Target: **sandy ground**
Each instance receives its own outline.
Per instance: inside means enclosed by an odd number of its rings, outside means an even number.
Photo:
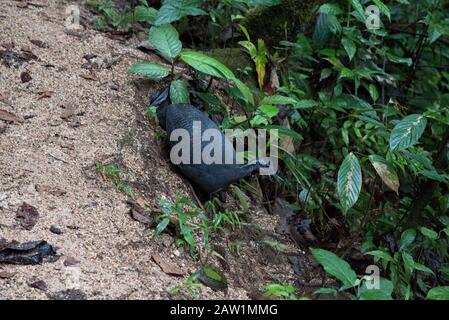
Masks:
[[[200,266],[182,249],[175,246],[171,237],[164,235],[154,240],[142,224],[129,218],[126,195],[109,182],[103,180],[95,171],[95,163],[118,163],[124,170],[124,177],[150,205],[160,198],[174,199],[177,193],[190,196],[189,188],[161,156],[160,143],[156,137],[158,128],[144,117],[145,95],[136,89],[135,78],[126,71],[135,61],[158,59],[139,51],[127,43],[111,39],[96,30],[82,30],[75,33],[67,32],[64,25],[68,2],[52,0],[33,2],[46,4],[19,9],[17,1],[1,0],[0,5],[0,49],[14,42],[14,51],[31,50],[37,59],[10,66],[0,65],[0,109],[11,112],[24,119],[23,123],[0,123],[0,232],[0,236],[8,240],[27,241],[44,240],[57,247],[61,258],[56,262],[33,266],[0,265],[0,272],[9,273],[11,277],[0,280],[0,299],[86,298],[91,299],[173,299],[168,290],[183,283],[185,278],[166,275],[151,257],[156,253],[189,275]],[[200,298],[249,298],[248,281],[256,285],[272,281],[294,279],[291,268],[287,262],[265,262],[255,259],[228,257],[229,290],[226,296],[203,287]],[[32,230],[26,231],[16,219],[17,208],[24,202],[36,207],[40,215],[38,222]],[[88,61],[82,57],[88,54],[95,54],[98,69],[94,70],[95,80],[89,80],[81,77],[91,72],[82,67]],[[253,215],[260,224],[274,227],[276,219],[254,207]],[[255,241],[242,239],[243,251],[256,252],[259,247]],[[43,280],[47,287],[47,291],[30,287],[28,283]],[[22,84],[21,72],[28,72],[32,80]],[[49,46],[40,48],[29,40],[41,40]],[[41,91],[53,91],[51,97],[39,99]],[[66,267],[64,262],[73,258],[80,263]],[[60,228],[63,234],[54,234],[50,230],[51,225]],[[245,272],[251,273],[245,280]]]

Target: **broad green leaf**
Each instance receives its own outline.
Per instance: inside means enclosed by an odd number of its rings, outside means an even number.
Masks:
[[[155,9],[151,7],[147,7],[142,5],[140,5],[134,8],[134,17],[136,21],[141,22],[145,22],[149,24],[154,24],[158,11]]]
[[[410,66],[414,63],[413,62],[412,58],[404,58],[398,57],[392,54],[388,53],[387,52],[387,57],[391,62],[400,64],[404,64],[408,66]]]
[[[400,185],[398,176],[393,166],[388,161],[381,157],[377,155],[370,155],[369,159],[376,171],[383,181],[387,186],[398,194],[399,187]]]
[[[247,85],[238,79],[234,77],[235,78],[231,78],[231,79],[242,94],[245,99],[246,102],[252,105],[254,105],[254,98],[251,92],[251,91]]]
[[[431,269],[424,265],[416,262],[414,264],[414,269],[416,269],[416,270],[432,274],[432,275],[436,275],[434,273]]]
[[[362,182],[362,174],[360,165],[358,160],[356,156],[351,152],[344,160],[338,172],[338,177],[337,186],[340,202],[342,206],[345,213],[357,202],[361,190]]]
[[[431,300],[449,300],[449,286],[444,286],[446,287],[436,287],[431,289],[428,293],[426,299]]]
[[[402,233],[400,243],[400,250],[406,249],[409,245],[413,243],[416,237],[416,230],[414,229],[407,229]]]
[[[404,251],[401,252],[401,253],[404,266],[410,275],[412,273],[415,267],[415,262],[412,256],[408,253]]]
[[[385,5],[382,1],[378,0],[373,0],[374,3],[380,10],[382,12],[387,16],[390,21],[391,21],[391,14],[390,10],[387,5]]]
[[[268,96],[263,99],[260,103],[262,105],[276,105],[281,104],[290,105],[294,105],[298,103],[298,102],[296,99],[284,96],[276,95],[272,95],[274,96]]]
[[[389,253],[379,250],[375,250],[373,251],[365,253],[373,256],[385,260],[383,261],[392,262],[393,260],[393,259]]]
[[[390,138],[390,150],[404,150],[418,143],[420,138],[424,132],[427,124],[426,118],[423,115],[413,114],[406,117],[398,123],[397,123],[392,132]]]
[[[434,240],[438,239],[438,233],[431,229],[424,227],[422,227],[419,229],[422,234],[428,238],[432,240]]]
[[[353,7],[360,16],[361,18],[365,18],[365,11],[359,0],[350,0],[351,3]]]
[[[346,287],[350,288],[356,285],[357,278],[356,273],[347,262],[339,257],[333,253],[329,251],[321,249],[311,249],[312,254],[316,260],[320,263],[327,272],[342,282]]]
[[[236,79],[234,73],[227,67],[222,63],[214,58],[208,56],[198,52],[189,50],[182,50],[180,54],[181,60],[188,64],[193,68],[205,74],[220,78],[224,78],[230,80]]]
[[[170,89],[170,97],[171,103],[176,104],[188,104],[190,103],[189,92],[188,88],[183,80],[176,80],[171,82]]]
[[[319,104],[318,102],[314,100],[305,99],[303,100],[299,100],[294,106],[294,108],[299,109],[309,109],[318,106]]]
[[[214,290],[225,290],[228,288],[227,279],[223,273],[219,270],[213,266],[209,265],[203,267],[199,270],[199,274],[198,278],[201,282],[207,286],[208,286]]]
[[[203,0],[164,0],[163,4],[159,10],[154,24],[158,26],[166,24],[177,21],[186,16],[193,16],[204,15],[208,14],[203,10],[199,8],[203,4]]]
[[[356,46],[352,40],[348,38],[344,37],[343,37],[341,41],[344,48],[347,53],[350,60],[352,60],[356,52]]]
[[[149,40],[150,42],[159,53],[165,57],[173,59],[177,57],[181,51],[182,47],[182,43],[180,42],[178,33],[174,27],[168,24],[158,27],[153,27],[150,29]]]
[[[170,72],[169,69],[161,65],[156,64],[147,62],[133,64],[129,70],[129,72],[134,74],[138,74],[154,79],[161,79],[169,75]]]
[[[293,130],[279,125],[267,125],[269,126],[264,126],[263,129],[272,130],[278,130],[278,132],[282,135],[288,136],[293,138],[295,139],[302,140],[303,138],[300,134]]]
[[[370,95],[374,102],[376,102],[377,101],[379,97],[379,93],[376,86],[374,84],[370,84],[368,88]]]
[[[268,124],[272,118],[278,114],[279,112],[279,108],[275,106],[269,105],[260,105],[256,111],[256,115],[255,116],[251,121],[252,126],[256,126],[262,124]]]

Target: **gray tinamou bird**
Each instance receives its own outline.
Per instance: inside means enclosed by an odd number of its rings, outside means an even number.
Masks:
[[[260,169],[269,167],[269,163],[265,163],[259,160],[251,163],[241,164],[236,164],[236,153],[234,147],[222,132],[217,124],[209,118],[208,114],[199,110],[194,106],[187,104],[168,104],[169,88],[156,91],[150,98],[150,105],[157,107],[157,115],[160,125],[166,132],[169,140],[171,133],[176,129],[184,129],[189,132],[190,140],[190,160],[189,164],[182,163],[177,165],[182,174],[185,176],[204,192],[210,195],[220,191],[232,183],[251,175]],[[201,158],[201,163],[193,165],[193,122],[198,120],[201,124],[201,135],[208,129],[215,129],[219,131],[222,141],[222,164],[205,164]],[[226,153],[232,154],[233,164],[225,164],[224,162]],[[211,142],[205,141],[201,141],[201,152]],[[169,141],[170,149],[179,142]],[[212,157],[215,152],[211,152]]]

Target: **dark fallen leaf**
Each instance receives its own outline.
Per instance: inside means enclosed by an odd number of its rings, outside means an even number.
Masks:
[[[55,234],[59,235],[63,233],[61,229],[59,227],[52,225],[50,228],[50,232],[54,233]]]
[[[98,69],[99,66],[98,65],[96,62],[87,62],[82,64],[81,68],[85,69],[90,70]]]
[[[0,271],[0,279],[7,279],[12,278],[15,274],[16,273],[12,273],[4,271]]]
[[[22,72],[20,76],[22,83],[26,83],[32,80],[32,78],[28,72],[24,71],[25,72]]]
[[[38,241],[23,243],[19,243],[15,241],[10,242],[0,241],[0,263],[16,264],[25,265],[31,265],[40,264],[43,262],[55,262],[60,258],[56,254],[56,250],[50,245],[46,241]]]
[[[184,272],[178,268],[170,264],[165,261],[160,256],[156,255],[152,255],[152,258],[157,265],[161,268],[163,272],[169,275],[178,276],[183,276],[184,274]]]
[[[37,222],[39,218],[39,214],[36,208],[30,205],[25,202],[23,202],[23,203],[17,210],[16,218],[20,221],[21,226],[27,230],[31,230],[35,225]]]
[[[40,48],[47,48],[49,47],[48,44],[40,40],[30,39],[30,42]]]
[[[38,60],[38,57],[28,48],[22,48],[21,51],[20,57],[22,61]]]
[[[304,269],[304,263],[301,257],[296,255],[291,255],[293,256],[288,256],[288,261],[291,263],[295,274],[301,276]]]
[[[90,73],[89,74],[85,74],[79,75],[83,78],[87,80],[95,81],[98,80],[96,76],[94,75],[96,74]]]
[[[83,56],[84,59],[90,62],[90,60],[91,60],[97,57],[97,55],[93,54],[87,54]]]
[[[37,100],[40,100],[45,98],[49,98],[53,95],[53,91],[46,90],[38,92],[39,96],[38,96]]]
[[[69,256],[69,257],[66,258],[63,264],[67,267],[74,266],[80,263],[79,261],[74,258]]]
[[[57,188],[53,188],[49,186],[36,184],[35,186],[35,190],[40,193],[48,193],[55,196],[62,196],[66,194],[67,192],[63,190]]]
[[[205,285],[209,287],[214,290],[227,290],[228,286],[226,277],[225,276],[221,271],[214,267],[210,265],[202,267],[198,272],[198,276],[197,279]]]
[[[141,223],[145,224],[152,225],[154,221],[153,220],[149,215],[145,215],[143,214],[138,212],[137,210],[131,209],[130,214],[133,219]]]
[[[7,121],[5,122],[22,123],[23,121],[23,120],[14,114],[10,112],[3,110],[0,109],[0,120]]]
[[[27,283],[29,284],[28,285],[33,288],[38,289],[42,291],[47,291],[47,284],[42,280],[38,280],[33,279]]]
[[[137,203],[133,201],[128,201],[128,204],[130,208],[130,212],[129,213],[132,219],[136,220],[137,221],[150,226],[154,226],[155,225],[155,221],[153,219],[145,209]]]

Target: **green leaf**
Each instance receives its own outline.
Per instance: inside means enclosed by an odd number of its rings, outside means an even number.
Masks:
[[[370,155],[369,159],[376,171],[383,181],[390,189],[394,191],[398,194],[399,187],[400,185],[398,176],[393,166],[388,161],[377,155]]]
[[[449,286],[444,286],[446,287],[436,287],[431,289],[428,293],[426,299],[431,300],[449,300]]]
[[[208,265],[203,267],[199,270],[199,274],[198,279],[200,281],[207,286],[208,286],[214,290],[226,290],[228,287],[227,280],[225,276],[221,271],[214,267],[210,265]]]
[[[418,143],[420,138],[424,132],[427,124],[426,118],[423,115],[413,114],[406,117],[398,123],[397,123],[392,132],[390,138],[390,150],[404,150]]]
[[[317,101],[308,99],[306,99],[298,101],[294,107],[297,109],[308,109],[313,108],[319,105],[319,104]]]
[[[433,271],[431,269],[424,265],[416,262],[414,264],[414,269],[424,272],[429,273],[433,275],[435,275]]]
[[[157,225],[155,235],[158,235],[162,233],[166,228],[170,222],[170,220],[169,218],[165,218]]]
[[[158,27],[153,27],[150,29],[149,40],[156,50],[164,57],[173,59],[177,57],[181,51],[182,47],[182,44],[179,39],[179,35],[175,28],[168,24]]]
[[[387,262],[392,262],[393,260],[393,259],[389,253],[379,250],[376,250],[372,251],[365,253],[368,254],[378,258],[382,259]]]
[[[170,72],[169,69],[161,65],[156,64],[147,62],[133,64],[129,70],[129,72],[134,74],[138,74],[154,79],[161,79],[169,75]]]
[[[344,37],[343,37],[341,41],[344,48],[347,53],[350,60],[352,60],[356,52],[356,46],[352,40],[348,38]]]
[[[145,22],[149,24],[154,24],[158,11],[152,7],[148,7],[140,5],[134,8],[134,18],[139,22]]]
[[[400,243],[400,250],[406,249],[409,245],[413,243],[416,237],[416,230],[414,229],[407,229],[402,233]]]
[[[170,97],[171,103],[176,104],[190,104],[189,91],[184,80],[176,80],[171,82],[170,89]]]
[[[391,14],[390,10],[382,1],[378,0],[373,0],[374,3],[380,10],[382,12],[387,16],[390,21],[391,21]]]
[[[272,96],[268,96],[263,99],[260,103],[262,105],[276,105],[281,104],[290,105],[294,105],[299,102],[296,99],[288,97],[278,95],[274,95]]]
[[[252,126],[256,126],[262,124],[267,124],[271,121],[268,121],[279,113],[279,108],[275,106],[269,105],[262,105],[257,108],[255,117],[251,120],[251,124]]]
[[[352,5],[356,11],[360,16],[361,18],[365,18],[365,11],[359,0],[350,0]]]
[[[388,53],[386,55],[388,59],[389,60],[394,63],[400,64],[404,64],[410,67],[413,63],[413,62],[412,58],[404,58],[398,57],[392,54]]]
[[[158,26],[170,23],[179,20],[184,17],[189,15],[191,16],[206,15],[207,13],[203,10],[199,8],[202,4],[204,0],[164,0],[163,4],[159,10],[154,24]]]
[[[321,249],[311,249],[312,254],[316,260],[320,263],[327,272],[342,282],[345,286],[350,288],[356,286],[357,277],[355,272],[348,263],[333,253],[329,251]]]
[[[419,229],[422,234],[428,238],[432,240],[434,240],[438,239],[438,233],[431,229],[424,227],[422,227]]]
[[[338,175],[337,187],[340,200],[342,206],[345,213],[357,202],[361,190],[362,182],[362,174],[360,165],[358,160],[356,156],[351,152],[345,159],[342,164],[339,170]]]
[[[252,105],[254,105],[254,98],[251,92],[251,91],[247,85],[235,77],[233,78],[231,78],[231,79],[242,94],[245,99],[246,102]]]
[[[224,78],[230,80],[236,79],[233,72],[221,62],[213,58],[198,52],[190,50],[182,50],[180,54],[181,60],[188,64],[193,68],[205,74],[219,78]]]

